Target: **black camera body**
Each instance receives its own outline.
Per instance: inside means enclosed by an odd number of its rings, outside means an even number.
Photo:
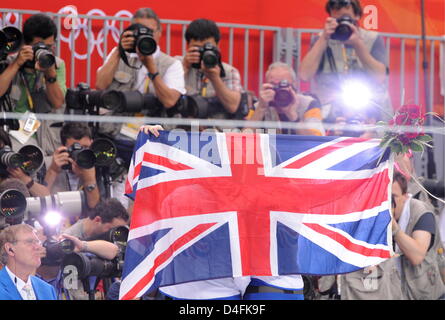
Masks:
[[[351,17],[348,15],[344,15],[337,19],[337,21],[338,25],[335,31],[331,36],[331,39],[341,41],[343,42],[348,40],[351,36],[353,32],[352,28],[351,28],[350,24],[355,25],[356,21]]]
[[[205,67],[208,68],[212,68],[220,64],[221,64],[221,55],[218,48],[212,44],[208,42],[201,47],[200,46],[198,50],[200,54],[200,59],[199,63],[196,63],[192,64],[193,69],[194,68],[199,69],[201,68],[201,62],[203,62]]]
[[[275,92],[274,100],[270,102],[270,106],[277,107],[284,107],[288,106],[292,103],[294,102],[294,98],[292,94],[288,89],[293,87],[292,86],[287,80],[281,80],[278,84],[274,85],[273,89]]]
[[[232,114],[229,114],[217,97],[203,97],[199,95],[188,95],[182,96],[180,100],[174,108],[168,109],[173,113],[177,113],[186,118],[195,118],[202,119],[213,118],[219,115],[224,115],[226,119],[243,120],[249,114],[248,97],[248,93],[243,92],[236,112]]]
[[[79,83],[75,89],[68,89],[65,98],[67,110],[72,110],[86,112],[93,114],[95,113],[96,107],[102,107],[103,103],[102,98],[105,92],[101,90],[91,90],[88,84],[84,83]]]
[[[141,24],[132,24],[127,30],[133,30],[133,36],[135,39],[134,47],[130,50],[127,50],[127,52],[132,53],[136,53],[137,49],[142,55],[147,56],[151,55],[157,50],[157,44],[153,36],[153,30]]]
[[[70,146],[66,152],[69,152],[69,157],[74,160],[79,167],[85,169],[89,169],[95,166],[96,161],[96,157],[94,152],[90,149],[85,148],[76,142]],[[64,170],[70,170],[72,167],[70,163],[69,163],[61,167]]]
[[[40,42],[33,45],[34,59],[31,61],[27,61],[24,65],[24,67],[29,68],[34,68],[36,63],[37,62],[38,62],[41,68],[46,69],[51,67],[56,63],[56,59],[53,53],[48,46],[43,43],[44,42]]]
[[[42,260],[42,265],[51,266],[56,266],[60,265],[64,256],[73,252],[74,252],[75,246],[73,241],[69,239],[64,239],[59,241],[52,239],[47,239],[43,244],[43,246],[46,250],[46,256]]]

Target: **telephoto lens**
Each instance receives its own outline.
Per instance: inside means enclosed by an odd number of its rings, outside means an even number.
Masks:
[[[10,26],[1,29],[0,32],[0,54],[3,53],[8,54],[13,53],[18,51],[21,46],[23,42],[23,38],[22,34],[20,30],[14,27]]]
[[[13,168],[18,168],[22,166],[25,161],[25,158],[22,154],[11,151],[13,150],[7,145],[6,145],[1,149],[0,150],[0,164],[6,167]]]

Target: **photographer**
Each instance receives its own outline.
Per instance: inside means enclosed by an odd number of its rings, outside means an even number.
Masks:
[[[94,166],[86,169],[80,167],[70,156],[68,150],[75,145],[82,148],[89,148],[93,141],[90,128],[86,124],[74,122],[67,122],[62,128],[60,134],[60,138],[62,142],[62,146],[56,149],[52,157],[46,159],[47,169],[45,180],[47,186],[52,193],[63,191],[72,191],[80,189],[84,190],[86,195],[88,207],[92,209],[99,203],[100,197],[100,193],[97,186],[96,174],[96,170]],[[64,170],[66,165],[70,166],[70,169]]]
[[[185,33],[185,38],[187,45],[187,50],[184,57],[176,57],[182,61],[185,74],[185,84],[188,95],[199,95],[205,98],[216,97],[222,104],[226,113],[231,114],[236,112],[240,103],[242,89],[240,75],[238,70],[232,66],[221,61],[221,55],[218,46],[220,39],[220,32],[215,22],[205,19],[197,19],[190,23]],[[206,65],[206,61],[202,57],[207,53],[212,57],[211,61],[215,62],[210,65]]]
[[[14,112],[23,113],[28,111],[34,113],[49,113],[62,108],[66,91],[65,66],[64,61],[54,55],[55,43],[57,35],[57,28],[54,22],[47,16],[43,14],[35,14],[26,20],[23,26],[23,32],[24,44],[18,53],[7,57],[8,66],[0,76],[0,97],[10,90],[9,94]],[[36,137],[30,136],[29,143],[39,145],[49,155],[56,146],[60,145],[55,128],[50,128],[48,122],[42,122],[38,128]],[[13,139],[15,149],[23,143]],[[37,53],[45,59],[36,59]],[[41,66],[41,61],[45,61],[46,65]],[[38,126],[34,123],[34,129]]]
[[[76,242],[76,247],[82,244],[80,251],[84,251],[93,253],[100,257],[110,260],[117,256],[119,249],[116,244],[103,240],[84,241],[90,239],[95,239],[108,232],[115,227],[128,225],[129,217],[128,213],[121,203],[116,198],[111,198],[100,202],[87,218],[79,220],[75,224],[64,231],[63,236],[69,239],[76,240],[74,237],[78,238]],[[69,290],[70,297],[75,300],[84,300],[89,298],[84,289],[82,283],[78,282],[79,289],[75,290]]]
[[[155,12],[149,8],[141,8],[136,11],[132,19],[132,27],[138,24],[150,29],[153,32],[152,37],[155,41],[157,45],[155,53],[147,55],[142,54],[136,45],[136,39],[134,36],[134,28],[127,30],[122,34],[119,45],[113,49],[102,66],[97,70],[96,89],[101,90],[117,90],[122,91],[137,90],[144,94],[149,93],[154,94],[166,109],[173,107],[177,102],[181,94],[185,93],[183,74],[183,69],[180,63],[168,55],[162,52],[159,46],[159,42],[162,34],[161,21]],[[101,132],[110,134],[115,137],[119,133],[120,127],[110,128],[102,127]],[[127,60],[128,64],[123,59]]]
[[[374,95],[373,99],[384,110],[381,114],[382,118],[386,118],[388,113],[392,113],[389,97],[387,90],[388,59],[382,38],[375,32],[365,30],[359,27],[358,22],[362,15],[362,8],[359,0],[329,0],[326,5],[326,11],[330,15],[326,20],[324,28],[320,35],[315,38],[311,48],[302,61],[299,72],[300,78],[304,81],[312,80],[312,90],[320,99],[323,106],[338,99],[342,84],[347,79],[353,79],[361,82],[370,88]]]
[[[280,133],[285,133],[305,135],[324,135],[324,130],[322,123],[320,104],[314,97],[297,93],[295,88],[296,80],[296,75],[292,67],[287,64],[280,62],[275,62],[270,65],[265,76],[265,82],[260,89],[259,100],[256,106],[254,114],[250,120],[259,121],[284,121],[310,123],[311,128],[302,130],[280,130]]]

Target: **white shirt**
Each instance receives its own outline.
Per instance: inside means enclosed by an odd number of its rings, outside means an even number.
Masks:
[[[12,272],[10,270],[6,265],[5,268],[10,277],[12,281],[15,285],[23,300],[37,300],[36,297],[35,293],[33,289],[31,280],[31,276],[29,276],[27,281],[26,283],[18,277]],[[30,287],[31,297],[28,297],[27,291],[23,289],[26,285],[29,289]]]
[[[175,59],[175,61],[166,71],[166,72],[162,78],[167,87],[171,88],[176,90],[182,94],[186,94],[184,75],[184,70],[182,64],[179,60]],[[140,91],[142,93],[144,93],[145,80],[147,76],[148,71],[144,65],[138,70],[137,77],[135,85],[133,89]],[[153,58],[159,57],[161,51],[159,45],[154,53]],[[110,53],[107,57],[105,63],[107,63],[109,58],[113,54],[114,50],[119,50],[116,46]],[[130,57],[137,57],[137,53],[129,53]]]

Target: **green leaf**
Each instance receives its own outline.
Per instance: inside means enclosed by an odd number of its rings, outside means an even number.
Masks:
[[[419,136],[415,139],[418,140],[425,142],[428,142],[433,140],[431,136],[427,135],[423,135]]]
[[[412,151],[417,152],[422,152],[424,149],[423,145],[418,142],[414,140],[410,143],[410,149],[411,147]]]

